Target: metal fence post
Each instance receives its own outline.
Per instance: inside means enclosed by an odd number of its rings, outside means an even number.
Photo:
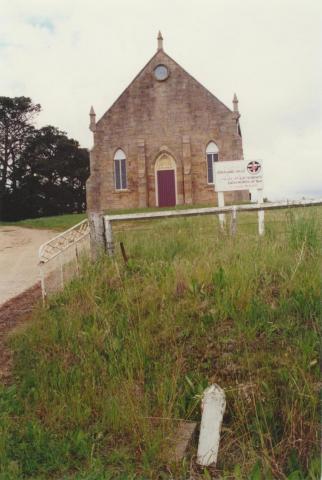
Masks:
[[[43,271],[44,266],[44,262],[42,261],[39,262],[39,268],[40,278],[42,297],[43,305],[45,304],[46,298],[46,293],[45,280],[44,269]]]
[[[61,252],[60,256],[59,254],[60,264],[60,269],[61,283],[61,287],[63,290],[64,286],[64,272],[63,267],[64,261],[63,256],[63,252]]]
[[[78,252],[77,243],[75,243],[75,254],[76,264],[76,268],[77,276],[81,275],[80,274],[79,261],[79,256]]]

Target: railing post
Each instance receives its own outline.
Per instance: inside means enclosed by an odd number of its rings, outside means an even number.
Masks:
[[[63,258],[63,251],[62,251],[59,256],[60,262],[60,273],[61,287],[62,291],[64,288],[64,274],[63,263],[64,265]]]
[[[76,264],[76,268],[77,276],[81,275],[80,274],[79,260],[79,256],[78,252],[77,243],[75,243],[75,254]]]
[[[230,232],[231,236],[235,236],[237,231],[237,211],[236,206],[233,206],[232,214],[231,219]]]
[[[106,247],[108,255],[112,257],[114,256],[114,245],[113,236],[112,223],[106,216],[105,218],[105,231]]]
[[[43,271],[44,266],[44,262],[40,260],[39,265],[39,269],[41,288],[43,305],[45,305],[46,299],[46,293],[45,280],[44,269]]]

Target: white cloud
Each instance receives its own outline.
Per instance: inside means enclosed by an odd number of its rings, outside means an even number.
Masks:
[[[290,197],[311,192],[322,196],[321,93],[322,70],[321,55],[321,30],[322,8],[320,0],[270,0],[188,0],[135,0],[27,0],[0,0],[2,14],[0,20],[0,95],[26,95],[42,105],[43,111],[38,124],[53,124],[65,130],[85,146],[91,147],[91,136],[88,130],[88,109],[92,103],[98,115],[102,115],[142,67],[155,52],[157,32],[160,28],[165,39],[165,50],[229,107],[235,90],[239,97],[246,158],[261,158],[265,161],[266,195],[272,198]]]

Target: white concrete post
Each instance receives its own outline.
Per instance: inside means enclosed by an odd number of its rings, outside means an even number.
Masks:
[[[197,457],[197,464],[204,466],[208,466],[217,462],[220,437],[220,431],[226,404],[225,395],[224,391],[217,385],[213,384],[204,391],[202,403],[202,415],[198,448]]]
[[[263,236],[265,232],[264,215],[264,210],[259,210],[258,213],[258,231],[260,236]],[[258,190],[258,204],[262,204],[263,202],[263,190]]]
[[[224,197],[224,192],[218,192],[218,207],[223,207],[225,206]],[[220,227],[223,231],[225,224],[225,214],[219,214],[219,219]]]
[[[112,222],[106,219],[105,220],[105,230],[106,246],[108,255],[112,257],[114,256],[114,244],[113,237]]]
[[[235,236],[237,231],[237,211],[236,206],[233,206],[232,214],[231,219],[230,232],[231,236]]]
[[[90,236],[91,250],[92,256],[94,260],[98,258],[101,254],[105,252],[106,248],[104,226],[104,215],[100,212],[89,212],[88,216],[89,220],[90,230]]]

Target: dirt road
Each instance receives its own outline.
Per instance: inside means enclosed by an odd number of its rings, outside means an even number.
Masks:
[[[54,231],[46,230],[27,229],[25,228],[7,226],[9,227],[0,227],[0,305],[34,285],[39,280],[38,265],[38,249],[41,244],[54,237],[56,233]]]

